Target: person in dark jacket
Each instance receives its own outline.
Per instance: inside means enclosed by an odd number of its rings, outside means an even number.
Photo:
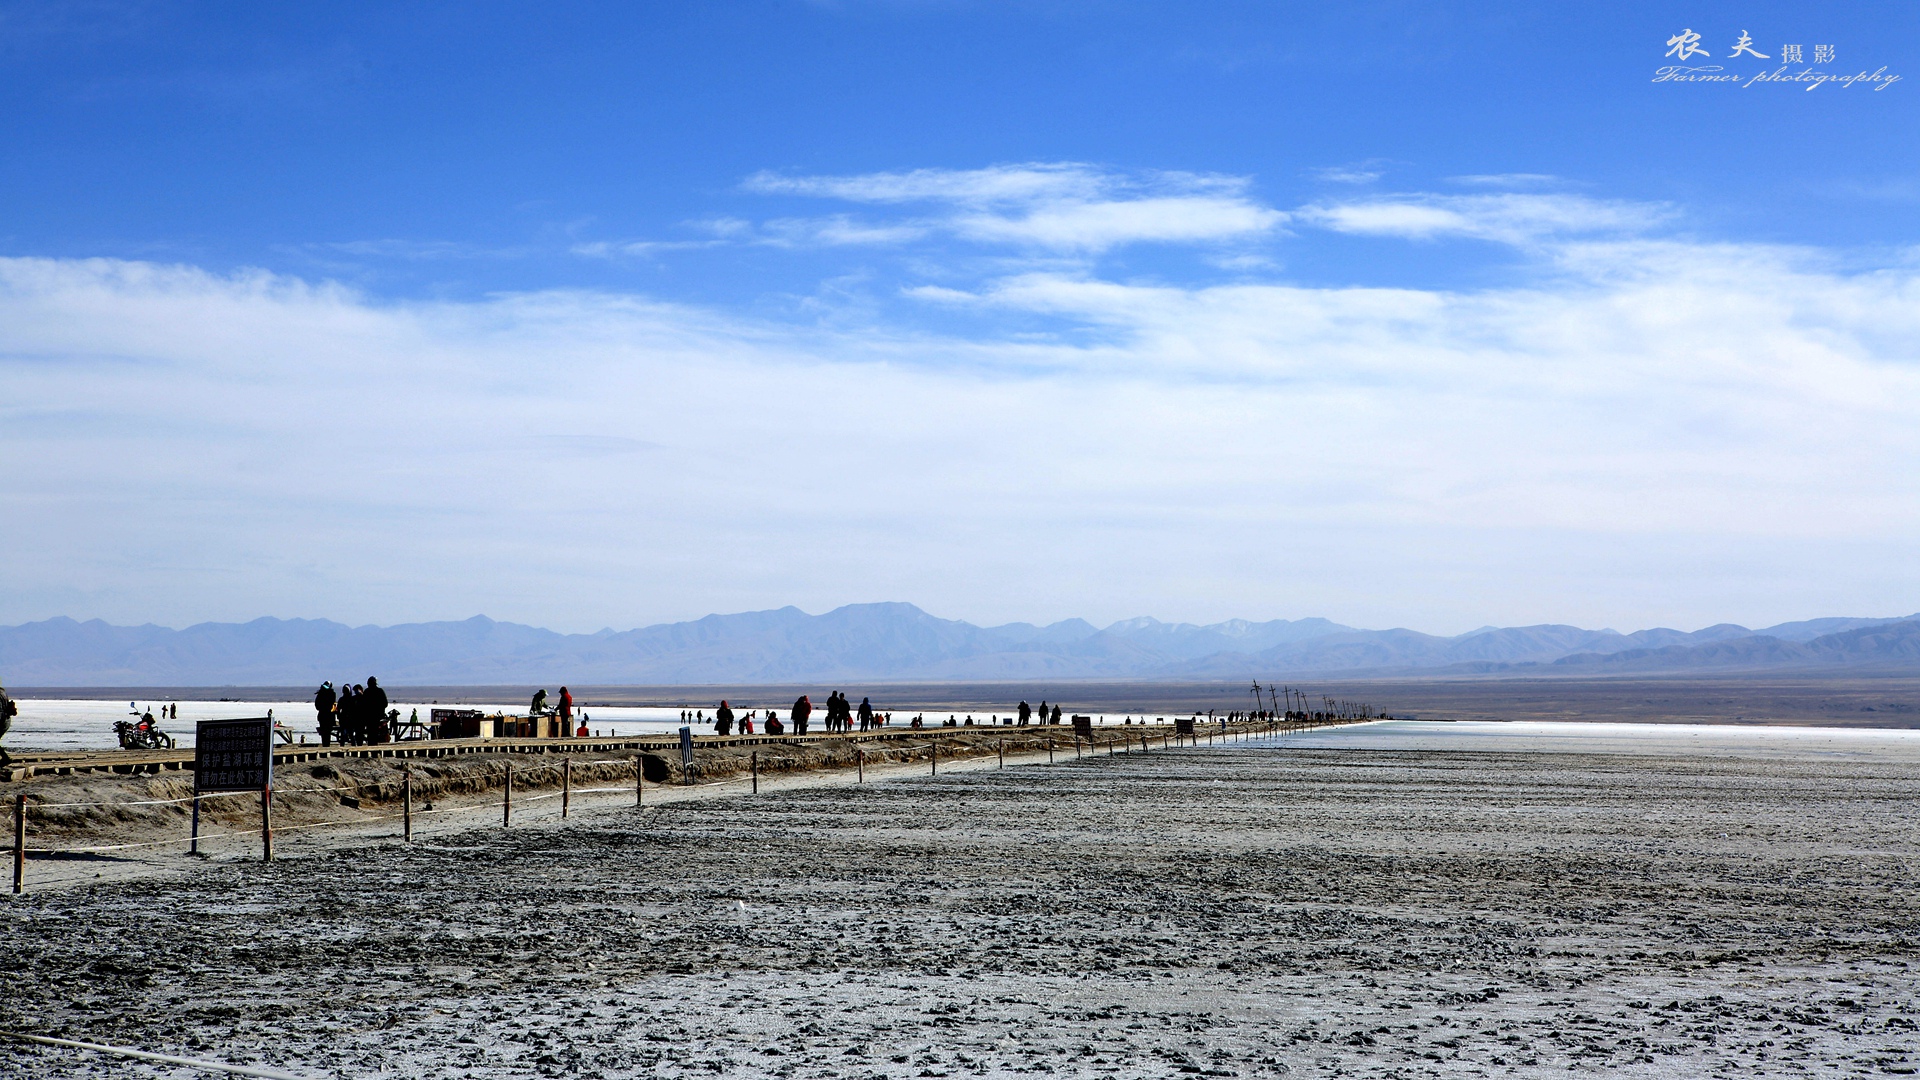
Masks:
[[[864,731],[870,730],[873,726],[874,713],[869,698],[864,697],[858,711],[859,719],[859,730]]]
[[[1051,718],[1052,724],[1057,725],[1061,724],[1062,714],[1060,706],[1056,704],[1052,707]]]
[[[1031,720],[1032,710],[1027,701],[1021,700],[1018,705],[1018,726],[1027,726]]]
[[[727,701],[723,700],[715,713],[715,729],[717,734],[723,736],[730,735],[734,719],[734,715]]]
[[[791,715],[796,735],[803,735],[807,733],[808,720],[813,708],[807,695],[802,695],[795,702]]]
[[[359,710],[356,688],[351,684],[344,684],[340,691],[336,706],[337,727],[338,737],[341,745],[357,745],[359,740]]]
[[[18,713],[18,706],[14,699],[6,693],[4,687],[0,687],[0,740],[4,737],[10,729],[14,718]],[[0,747],[0,765],[5,765],[12,760],[4,749]]]
[[[366,682],[363,697],[363,706],[366,716],[373,719],[378,723],[384,723],[389,705],[389,700],[384,690],[380,688],[375,677],[369,676]]]
[[[335,726],[335,716],[334,709],[337,697],[330,681],[326,681],[316,693],[314,703],[320,740],[323,747],[330,745]]]

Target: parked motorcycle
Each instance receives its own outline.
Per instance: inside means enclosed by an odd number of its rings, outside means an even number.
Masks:
[[[158,728],[150,713],[142,714],[135,708],[132,714],[135,719],[115,722],[114,727],[121,749],[136,750],[174,749],[175,739]]]

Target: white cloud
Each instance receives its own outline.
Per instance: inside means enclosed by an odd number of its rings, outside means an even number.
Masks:
[[[783,194],[874,203],[935,202],[969,205],[1024,204],[1057,200],[1084,201],[1098,197],[1112,185],[1111,177],[1099,169],[1076,163],[1032,163],[967,170],[931,169],[833,177],[784,176],[766,171],[747,178],[742,187],[762,194]]]
[[[1528,173],[1501,173],[1497,174],[1473,174],[1450,177],[1451,182],[1468,186],[1516,189],[1536,189],[1542,187],[1556,186],[1565,182],[1560,178],[1550,174]]]
[[[1608,239],[1553,246],[1538,287],[1460,291],[1237,284],[1192,289],[1045,272],[911,294],[988,330],[957,336],[875,316],[852,330],[821,331],[611,293],[550,291],[465,302],[383,303],[326,283],[115,261],[0,259],[0,497],[14,526],[0,532],[0,619],[75,613],[126,619],[311,614],[373,621],[486,613],[586,629],[759,606],[905,597],[955,617],[1330,615],[1358,623],[1446,625],[1550,619],[1637,624],[1920,608],[1920,275],[1910,266],[1843,274],[1816,252]]]
[[[757,193],[806,196],[876,204],[926,204],[926,212],[907,224],[858,226],[858,235],[875,237],[875,242],[916,239],[938,230],[977,243],[1000,244],[1063,252],[1092,253],[1135,242],[1209,244],[1263,237],[1283,225],[1287,216],[1250,198],[1244,178],[1173,172],[1124,174],[1075,163],[1041,163],[968,170],[923,170],[836,177],[793,177],[761,172],[743,186]],[[824,229],[816,235],[822,243],[838,242]]]
[[[1444,236],[1459,236],[1519,245],[1576,235],[1641,233],[1674,218],[1675,209],[1665,204],[1589,199],[1579,195],[1506,194],[1453,196],[1421,194],[1352,201],[1328,201],[1304,207],[1294,214],[1299,220],[1338,232],[1424,240]]]
[[[931,231],[928,226],[918,223],[872,224],[860,222],[845,215],[837,215],[828,218],[806,219],[776,219],[767,223],[757,242],[786,246],[810,245],[835,246],[888,245],[903,243],[922,238]]]
[[[1383,173],[1377,169],[1360,167],[1343,166],[1339,167],[1325,167],[1311,170],[1311,174],[1317,179],[1328,182],[1361,185],[1372,183],[1380,179]]]

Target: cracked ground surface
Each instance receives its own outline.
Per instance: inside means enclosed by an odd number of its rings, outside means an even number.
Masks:
[[[1631,1076],[1882,1075],[1920,1067],[1914,995],[1920,905],[1914,899],[1916,763],[1900,755],[1711,752],[1650,742],[1633,753],[1405,749],[1326,736],[1136,754],[579,815],[570,822],[444,834],[427,843],[357,845],[270,864],[217,861],[192,874],[25,895],[1,909],[9,981],[0,1026],[324,1077],[423,1077],[1526,1076],[1594,1072]],[[0,1077],[188,1077],[191,1070],[11,1044],[0,1049]]]

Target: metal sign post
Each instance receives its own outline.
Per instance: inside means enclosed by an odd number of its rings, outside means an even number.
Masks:
[[[199,721],[196,730],[195,765],[195,797],[212,792],[249,791],[258,790],[261,796],[263,855],[266,862],[273,860],[270,812],[274,726],[270,717]]]

